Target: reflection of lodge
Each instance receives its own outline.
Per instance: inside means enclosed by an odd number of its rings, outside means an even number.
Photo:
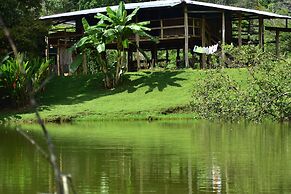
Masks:
[[[151,53],[151,58],[147,62],[149,67],[154,67],[160,61],[164,61],[169,62],[169,50],[175,50],[177,64],[182,62],[187,67],[191,66],[190,61],[195,59],[189,59],[189,50],[194,57],[193,48],[196,45],[204,47],[219,43],[233,43],[239,46],[250,43],[259,44],[263,49],[264,45],[264,19],[286,19],[286,26],[283,31],[288,30],[288,20],[291,17],[260,11],[219,5],[188,0],[166,0],[160,1],[127,4],[125,9],[132,10],[137,7],[141,7],[134,21],[150,21],[151,34],[159,39],[159,43],[155,43],[143,37],[136,36],[131,38],[144,50]],[[66,50],[82,36],[83,32],[81,21],[82,18],[86,18],[88,22],[92,25],[97,22],[93,15],[100,12],[105,12],[107,8],[98,8],[94,9],[73,12],[43,17],[42,20],[50,20],[55,24],[61,24],[70,23],[74,29],[59,31],[50,33],[48,40],[48,44],[51,49],[47,49],[48,55],[55,58],[56,70],[60,75],[68,71],[68,67],[72,61],[72,55]],[[132,44],[128,51],[128,69],[133,70],[140,69],[142,60],[138,50]],[[201,68],[206,68],[206,58],[205,54],[199,54],[201,66]],[[166,54],[165,59],[158,59],[158,51],[165,50]],[[279,50],[279,40],[278,33],[276,33],[276,40],[277,50]],[[86,58],[83,56],[83,66],[86,70]],[[106,45],[110,49],[114,49],[116,45]],[[183,59],[180,55],[180,51],[183,51]],[[276,32],[280,28],[275,28]]]

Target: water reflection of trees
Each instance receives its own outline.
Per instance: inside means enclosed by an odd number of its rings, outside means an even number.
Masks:
[[[180,129],[176,125],[175,130],[158,129],[153,126],[151,131],[128,135],[126,133],[135,133],[129,130],[123,134],[108,136],[101,129],[98,133],[86,134],[86,138],[76,137],[68,137],[67,134],[63,135],[67,140],[61,139],[57,140],[60,162],[63,171],[72,173],[79,193],[114,193],[118,192],[123,193],[171,193],[224,192],[263,193],[273,192],[276,187],[276,193],[289,192],[291,187],[290,179],[291,175],[291,156],[288,151],[291,147],[291,143],[287,140],[291,132],[286,128],[281,128],[276,125],[272,126],[258,125],[246,125],[242,124],[237,126],[231,125],[191,124],[187,123],[188,129]],[[46,191],[53,186],[47,165],[37,153],[31,151],[30,146],[13,136],[0,137],[0,153],[6,160],[0,162],[0,193],[12,194],[12,186],[7,190],[8,185],[16,185],[20,188],[25,186],[38,187],[36,191]],[[12,148],[6,149],[2,147],[6,145]],[[3,174],[3,169],[11,168]],[[170,125],[162,125],[168,128]],[[11,138],[17,140],[12,142]]]

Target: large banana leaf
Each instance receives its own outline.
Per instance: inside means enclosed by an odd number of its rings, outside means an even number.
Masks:
[[[69,68],[70,73],[73,73],[71,74],[75,73],[82,63],[82,56],[83,58],[82,54],[78,54],[77,56],[72,63]]]

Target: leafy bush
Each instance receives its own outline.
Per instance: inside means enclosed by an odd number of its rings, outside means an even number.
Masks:
[[[243,87],[233,80],[227,75],[225,70],[214,70],[207,72],[205,78],[197,82],[194,87],[193,98],[191,105],[194,111],[202,118],[212,119],[233,120],[245,119],[250,120],[259,121],[265,118],[272,118],[278,120],[291,120],[291,114],[291,60],[287,61],[281,61],[265,63],[259,65],[248,69],[250,79],[248,84]]]
[[[253,81],[250,90],[253,95],[251,98],[256,105],[258,110],[257,112],[259,117],[263,117],[265,115],[270,115],[274,118],[284,120],[291,120],[291,60],[287,61],[281,61],[262,64],[255,68],[250,70],[250,73]]]
[[[248,67],[255,66],[264,62],[266,62],[274,60],[276,58],[271,53],[265,52],[258,46],[250,45],[244,45],[240,47],[237,47],[231,44],[232,45],[224,45],[224,50],[228,59],[227,66],[230,67]]]
[[[0,102],[7,105],[13,105],[19,106],[24,105],[28,102],[30,93],[38,89],[43,81],[46,77],[48,75],[49,63],[48,61],[44,61],[37,59],[30,61],[22,60],[23,56],[19,56],[18,58],[14,59],[15,58],[10,58],[6,60],[0,64]]]
[[[201,118],[214,119],[218,119],[233,120],[245,115],[246,115],[242,102],[245,101],[245,95],[239,86],[239,84],[233,80],[230,79],[228,75],[224,72],[220,70],[211,70],[206,73],[205,79],[197,81],[194,87],[193,100],[191,103],[193,110],[198,113]]]

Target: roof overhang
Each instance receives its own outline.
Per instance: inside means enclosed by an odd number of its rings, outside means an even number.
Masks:
[[[269,12],[257,10],[242,8],[238,7],[221,5],[217,4],[201,2],[197,1],[187,0],[160,0],[158,1],[145,2],[135,3],[131,3],[125,4],[125,8],[128,10],[132,10],[138,7],[141,9],[163,8],[172,7],[185,3],[185,4],[193,6],[198,6],[207,8],[211,8],[222,11],[228,11],[238,13],[243,13],[253,15],[261,16],[267,18],[290,19],[291,19],[291,16],[281,15]],[[89,9],[77,11],[57,14],[54,15],[44,16],[39,19],[43,20],[64,20],[68,18],[72,18],[77,17],[93,14],[102,13],[106,12],[106,7],[103,7],[99,8]],[[117,6],[109,6],[113,9],[117,9],[119,7]]]

